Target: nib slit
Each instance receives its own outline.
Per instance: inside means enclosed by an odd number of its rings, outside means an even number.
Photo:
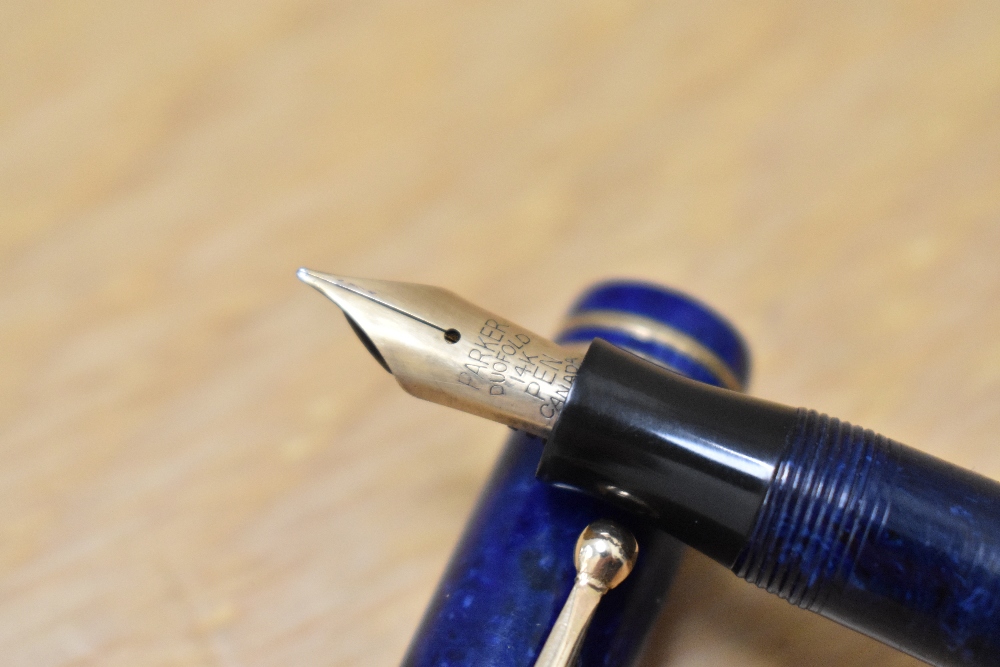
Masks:
[[[367,293],[356,288],[351,285],[332,280],[324,275],[315,273],[303,267],[297,270],[297,278],[323,291],[317,284],[318,281],[344,290],[378,304],[393,311],[440,331],[447,333],[445,328],[416,315],[383,300],[374,293]]]

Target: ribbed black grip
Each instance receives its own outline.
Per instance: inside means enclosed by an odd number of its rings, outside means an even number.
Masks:
[[[1000,485],[861,428],[813,412],[801,410],[749,540],[732,568],[738,575],[798,605],[834,619],[929,662],[941,665],[1000,665]]]

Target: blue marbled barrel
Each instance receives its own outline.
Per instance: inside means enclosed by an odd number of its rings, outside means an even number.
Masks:
[[[864,429],[812,411],[800,410],[785,455],[780,463],[751,536],[733,568],[738,575],[797,605],[835,620],[937,666],[997,667],[1000,663],[1000,484]]]
[[[640,545],[639,559],[629,579],[603,599],[588,632],[579,663],[585,667],[633,665],[664,601],[683,547],[671,537],[611,508],[600,500],[537,482],[534,475],[544,443],[523,433],[513,433],[504,448],[402,663],[408,667],[531,667],[574,582],[573,548],[583,527],[600,518],[614,518],[634,532]],[[688,296],[651,284],[627,281],[613,281],[595,285],[577,301],[558,340],[567,345],[584,345],[597,336],[690,377],[716,385],[742,390],[748,378],[749,358],[745,344],[733,327],[716,313]]]

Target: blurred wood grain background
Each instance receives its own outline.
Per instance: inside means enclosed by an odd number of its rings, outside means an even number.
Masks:
[[[346,274],[440,284],[538,331],[553,331],[573,297],[597,278],[632,275],[693,293],[731,318],[745,334],[755,355],[753,393],[825,410],[996,478],[1000,472],[1000,6],[995,2],[342,2],[299,0],[50,3],[9,0],[0,5],[0,637],[3,664],[34,667],[80,665],[391,665],[399,659],[506,432],[501,427],[410,398],[366,355],[338,313],[293,277],[299,265]],[[754,589],[695,554],[687,559],[649,651],[646,667],[916,665],[915,661]]]

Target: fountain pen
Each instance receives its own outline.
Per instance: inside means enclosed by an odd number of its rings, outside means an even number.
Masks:
[[[370,354],[412,395],[497,421],[546,440],[536,476],[543,481],[601,497],[652,522],[749,581],[798,606],[820,614],[934,665],[1000,665],[1000,484],[872,432],[810,410],[792,408],[690,380],[597,338],[586,350],[561,346],[440,288],[416,284],[341,277],[300,268],[298,276],[338,305]]]

